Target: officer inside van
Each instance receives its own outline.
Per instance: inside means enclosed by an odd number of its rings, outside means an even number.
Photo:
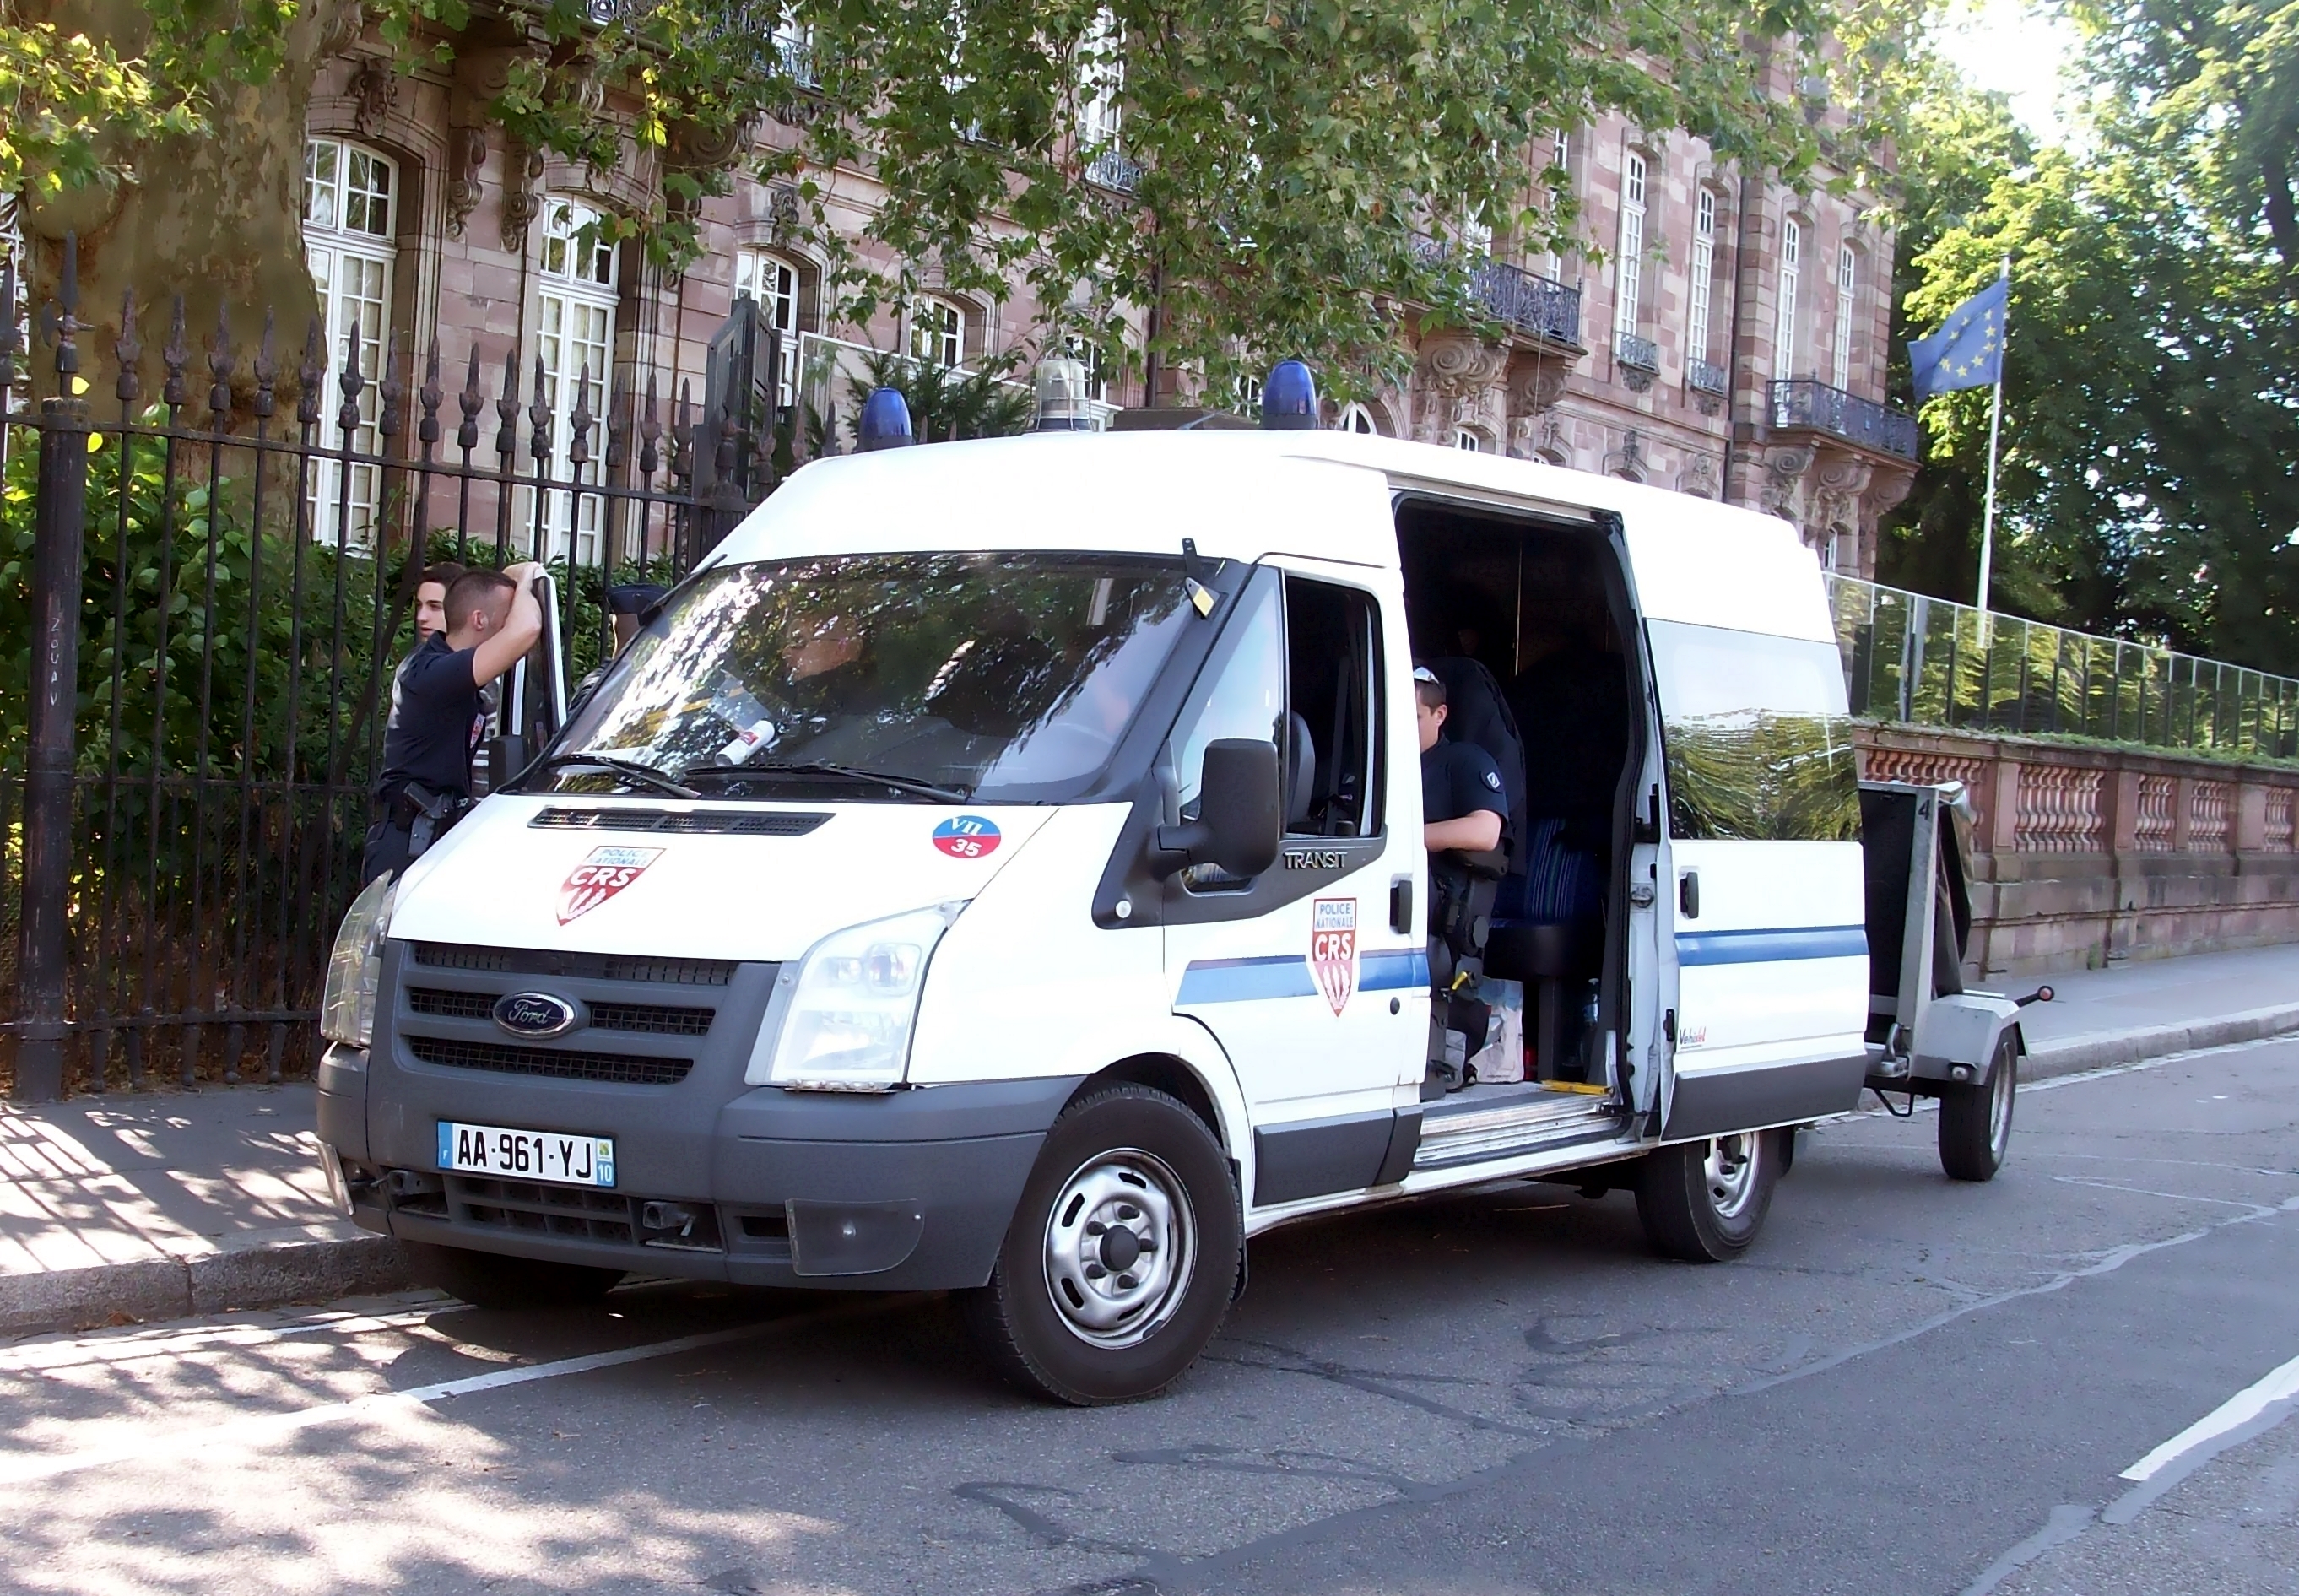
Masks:
[[[1451,852],[1489,852],[1501,848],[1507,811],[1502,777],[1493,758],[1475,744],[1442,739],[1442,730],[1448,713],[1447,687],[1434,669],[1422,663],[1414,671],[1423,800],[1424,844],[1432,855]]]
[[[1430,1063],[1421,1095],[1429,1100],[1467,1085],[1465,1060],[1486,1042],[1490,1010],[1473,996],[1497,881],[1504,870],[1507,804],[1502,777],[1491,755],[1477,744],[1441,737],[1448,711],[1447,686],[1434,669],[1420,663],[1413,672],[1423,777],[1424,844],[1431,855],[1430,958],[1433,986]]]

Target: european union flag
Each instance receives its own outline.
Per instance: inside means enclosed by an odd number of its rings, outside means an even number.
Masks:
[[[2008,277],[2003,277],[1958,306],[1933,336],[1909,342],[1915,395],[1919,403],[1945,393],[1994,385],[2001,375],[2008,301]]]

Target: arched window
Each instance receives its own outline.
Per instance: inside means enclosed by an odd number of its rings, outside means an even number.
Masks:
[[[396,163],[380,153],[341,138],[312,137],[306,142],[303,232],[307,262],[317,293],[330,378],[340,378],[354,357],[366,385],[360,396],[357,424],[347,440],[351,453],[374,455],[379,452],[380,378],[392,311],[400,188]],[[369,461],[314,459],[307,481],[309,521],[316,539],[338,545],[363,546],[370,541],[378,506],[381,468]],[[328,405],[319,441],[333,449],[346,444]]]
[[[941,368],[954,368],[963,362],[967,342],[967,317],[959,305],[935,297],[919,300],[912,309],[910,316],[909,355],[915,360]]]
[[[1468,428],[1456,428],[1452,436],[1455,448],[1466,452],[1481,452],[1483,448],[1482,440],[1477,433]]]
[[[749,296],[759,304],[769,325],[780,335],[779,404],[786,407],[794,403],[801,328],[801,269],[786,259],[763,252],[746,249],[737,257],[735,287],[736,297]]]
[[[552,452],[548,470],[563,481],[570,470],[568,458],[573,436],[572,414],[579,397],[593,418],[591,457],[581,469],[579,481],[598,484],[602,455],[598,427],[605,419],[616,342],[619,245],[601,236],[602,215],[577,201],[552,198],[545,202],[535,323],[544,391],[537,396],[552,410]],[[602,558],[601,534],[606,523],[605,507],[599,496],[557,490],[546,494],[544,524],[548,541],[536,558],[569,557],[575,563],[594,563]]]
[[[1364,404],[1354,402],[1344,407],[1339,419],[1338,429],[1345,432],[1379,436],[1380,429],[1372,413]]]

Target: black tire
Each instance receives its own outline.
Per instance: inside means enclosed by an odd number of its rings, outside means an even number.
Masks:
[[[1183,1373],[1218,1331],[1241,1275],[1242,1230],[1237,1187],[1228,1160],[1204,1124],[1178,1101],[1146,1086],[1116,1084],[1073,1101],[1050,1130],[1019,1202],[988,1285],[968,1293],[963,1305],[970,1326],[992,1364],[1025,1391],[1082,1407],[1157,1395]]]
[[[1949,1178],[1969,1182],[1986,1182],[1994,1178],[2007,1156],[2016,1099],[2019,1053],[2014,1036],[2008,1030],[1999,1040],[1988,1077],[1983,1082],[1944,1086],[1941,1092],[1938,1136],[1940,1162]]]
[[[1740,1134],[1660,1148],[1642,1160],[1636,1188],[1639,1215],[1650,1244],[1664,1256],[1693,1262],[1724,1262],[1746,1251],[1761,1229],[1781,1167],[1780,1131]]]
[[[501,1255],[455,1247],[403,1241],[399,1243],[408,1259],[411,1276],[419,1284],[435,1287],[478,1308],[507,1309],[575,1304],[599,1300],[624,1277],[621,1270]]]

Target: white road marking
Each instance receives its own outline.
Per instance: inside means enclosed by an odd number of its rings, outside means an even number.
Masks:
[[[2123,1470],[2119,1477],[2134,1482],[2145,1482],[2186,1454],[2253,1420],[2276,1403],[2299,1397],[2299,1357],[2293,1358]]]
[[[313,1427],[396,1410],[403,1410],[521,1384],[662,1358],[888,1309],[917,1300],[907,1295],[884,1298],[863,1306],[847,1305],[786,1318],[539,1364],[527,1365],[427,1385],[381,1392],[296,1410],[260,1415],[146,1437],[120,1445],[78,1452],[0,1458],[0,1486],[36,1482],[95,1468],[210,1451],[225,1445],[260,1443]]]

